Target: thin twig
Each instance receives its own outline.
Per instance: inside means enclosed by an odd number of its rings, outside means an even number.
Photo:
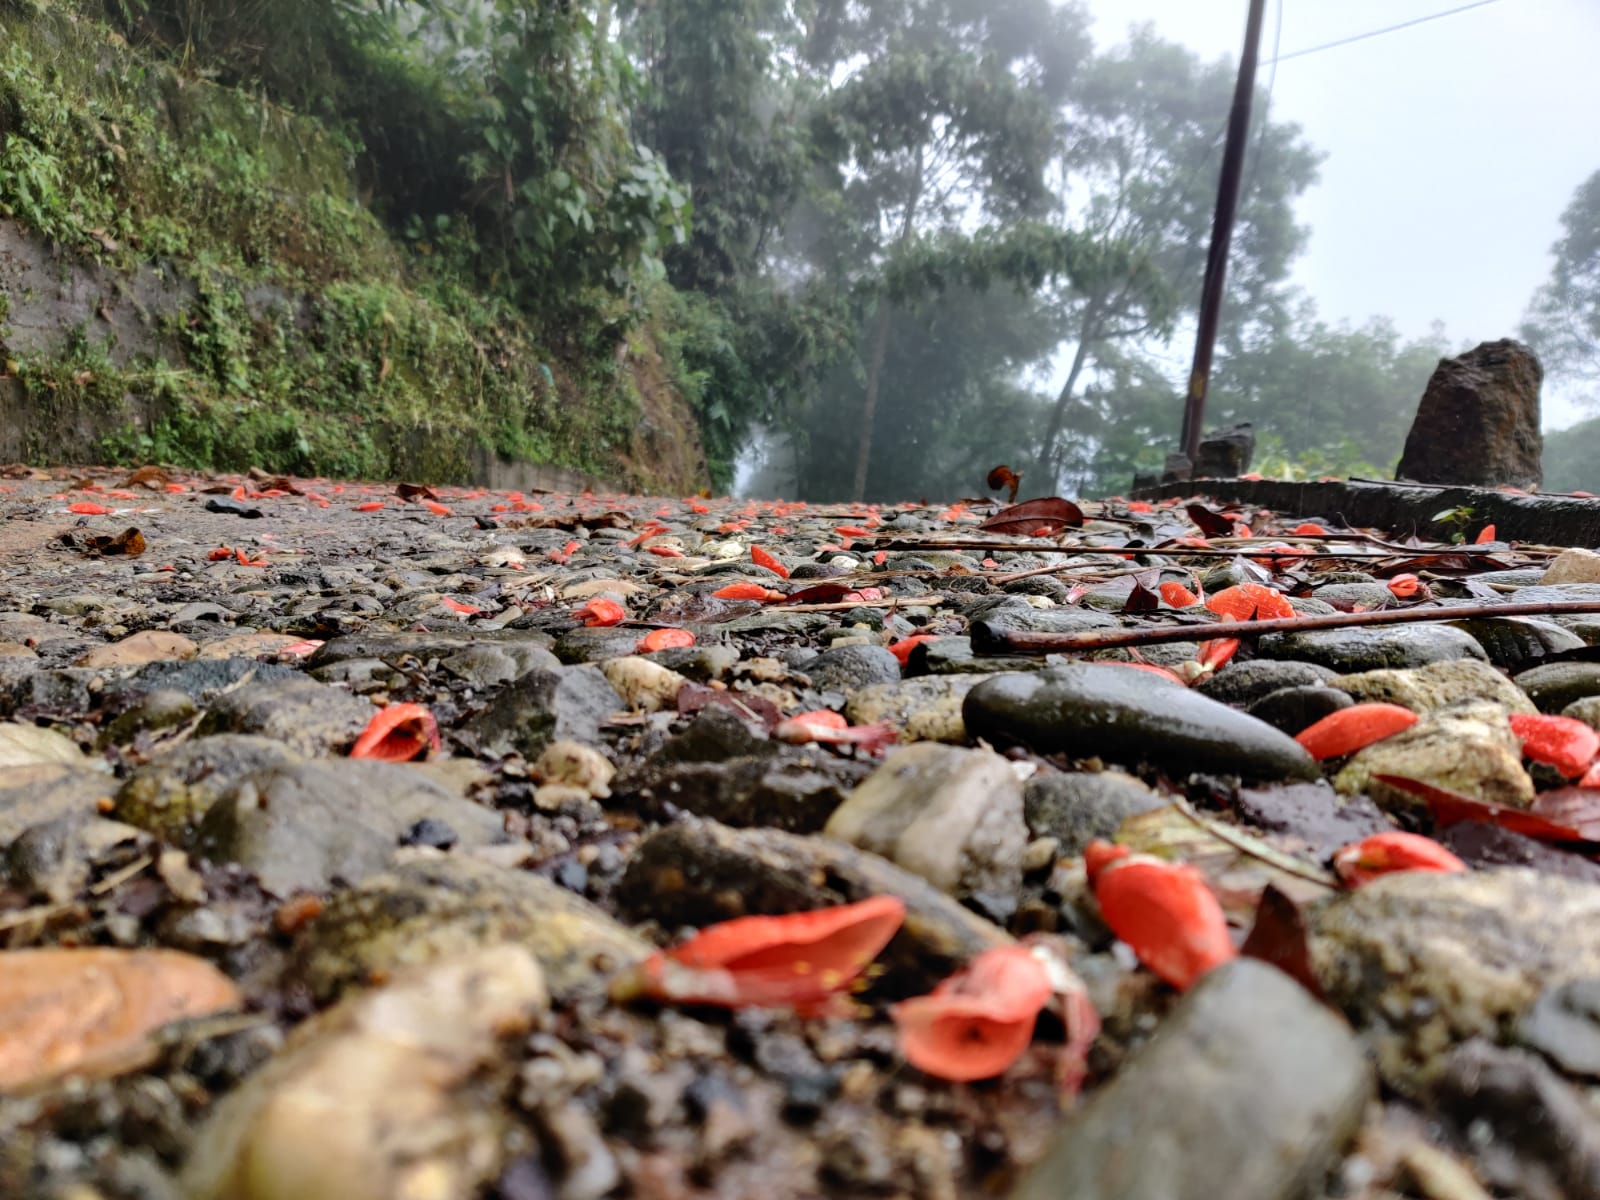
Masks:
[[[981,622],[978,627],[988,630],[983,640],[988,647],[1027,653],[1082,651],[1192,640],[1196,638],[1247,637],[1276,632],[1290,633],[1363,626],[1506,617],[1575,614],[1600,614],[1600,601],[1560,601],[1543,603],[1459,605],[1444,607],[1427,607],[1243,621],[1200,622],[1181,625],[1112,630],[1095,633],[1062,634],[1007,630]]]

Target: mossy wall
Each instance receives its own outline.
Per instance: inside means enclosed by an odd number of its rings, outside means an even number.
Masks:
[[[577,363],[545,350],[515,310],[461,282],[447,241],[397,240],[363,204],[356,188],[361,149],[313,120],[241,91],[214,85],[138,50],[73,5],[0,1],[0,366],[12,385],[0,390],[0,457],[36,461],[157,461],[186,466],[451,482],[471,481],[491,459],[561,465],[622,485],[685,493],[705,485],[705,466],[692,413],[661,377],[648,334],[635,333],[618,350]]]

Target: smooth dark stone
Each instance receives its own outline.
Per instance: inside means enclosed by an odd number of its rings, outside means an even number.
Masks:
[[[1278,969],[1246,958],[1216,968],[1179,1002],[1151,1041],[1076,1113],[1011,1200],[1293,1200],[1322,1175],[1356,1131],[1376,1085],[1362,1045],[1344,1022]]]
[[[1070,665],[1031,674],[1014,673],[996,676],[968,692],[962,714],[969,733],[999,743],[1023,743],[1038,751],[1104,759],[1125,764],[1149,762],[1177,772],[1209,771],[1233,773],[1252,778],[1318,778],[1321,770],[1308,753],[1291,738],[1263,722],[1160,677],[1111,665]]]

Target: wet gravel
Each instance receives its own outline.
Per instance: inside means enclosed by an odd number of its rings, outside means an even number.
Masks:
[[[996,504],[825,507],[725,499],[498,493],[277,478],[10,468],[0,485],[0,1021],[10,954],[51,947],[164,948],[205,959],[243,995],[232,1011],[168,1024],[142,1043],[140,1060],[0,1088],[0,1196],[161,1200],[426,1198],[1148,1196],[1470,1197],[1600,1195],[1600,951],[1594,842],[1540,839],[1475,821],[1444,826],[1394,775],[1523,810],[1566,781],[1523,758],[1510,713],[1600,714],[1593,618],[1561,616],[1264,635],[1214,672],[1199,670],[1210,612],[1173,609],[1160,585],[1266,584],[1308,614],[1436,602],[1388,584],[1418,571],[1440,599],[1588,598],[1594,581],[1541,582],[1550,553],[1491,547],[1464,567],[1443,548],[1290,534],[1296,523],[1243,511],[1257,542],[1204,542],[1181,505],[1090,505],[1085,527],[1030,539],[979,530]],[[711,921],[835,905],[889,893],[909,915],[847,1016],[667,1005],[613,996],[617,975]],[[983,950],[1042,935],[1071,960],[1103,1022],[1076,1104],[1057,1088],[1064,1027],[1047,1014],[1024,1055],[997,1080],[953,1084],[915,1070],[899,1053],[889,1005],[928,990]],[[1313,992],[1258,961],[1233,962],[1181,997],[1140,967],[1101,921],[1079,854],[1099,836],[1198,867],[1242,940],[1269,882],[1299,906]],[[1407,874],[1343,893],[1326,868],[1342,843],[1393,827],[1440,834],[1475,869],[1464,875]],[[1316,718],[1374,699],[1420,713],[1411,729],[1344,759],[1318,764],[1292,737]],[[1193,641],[1071,655],[1006,653],[1008,632],[1080,633],[1175,620],[1194,624]],[[420,705],[436,723],[441,746],[409,763],[350,757],[375,714]],[[842,714],[851,728],[816,738],[788,718],[817,709]],[[0,1031],[0,1075],[27,1058],[29,1030]],[[651,648],[660,630],[688,631],[693,644]]]

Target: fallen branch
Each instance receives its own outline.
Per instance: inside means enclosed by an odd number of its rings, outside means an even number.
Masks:
[[[1009,630],[986,621],[974,625],[975,644],[981,641],[983,649],[1035,653],[1082,651],[1225,637],[1241,638],[1276,632],[1290,633],[1367,626],[1505,617],[1575,614],[1600,614],[1600,601],[1561,601],[1544,603],[1458,605],[1446,607],[1426,607],[1243,621],[1198,622],[1189,624],[1068,634]]]
[[[1158,547],[1105,546],[1035,540],[1032,544],[1015,542],[1003,543],[974,540],[957,540],[934,542],[895,541],[874,548],[895,551],[925,551],[972,550],[1023,552],[1034,551],[1070,552],[1130,556],[1241,558],[1269,558],[1299,561],[1326,559],[1349,561],[1391,561],[1399,557],[1422,557],[1430,555],[1484,555],[1521,553],[1521,548],[1509,552],[1505,547],[1453,546],[1430,549],[1399,548],[1385,553],[1356,553],[1341,551],[1301,552],[1274,548],[1271,543],[1282,543],[1287,539],[1271,539],[1258,547],[1233,549],[1214,547],[1199,548],[1184,546]]]

